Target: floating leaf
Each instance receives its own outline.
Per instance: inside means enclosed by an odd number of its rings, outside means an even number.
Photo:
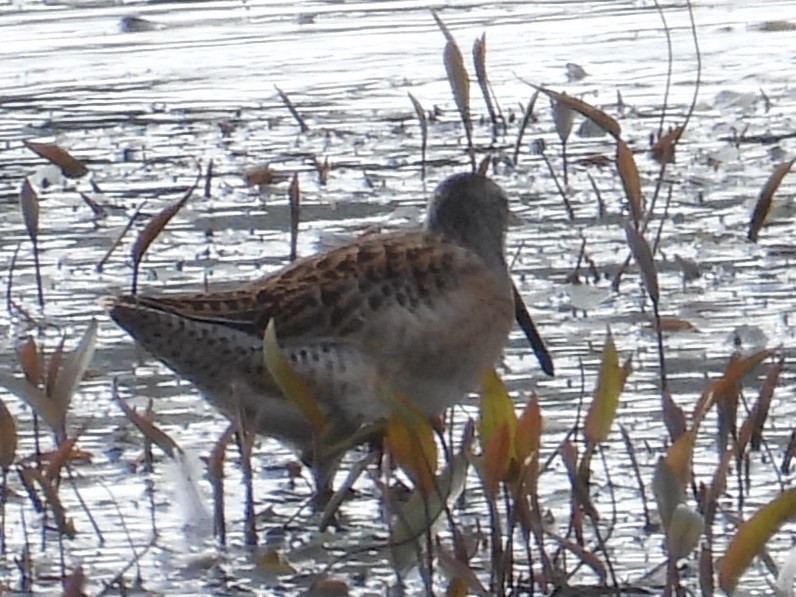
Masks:
[[[16,424],[13,417],[6,407],[4,402],[0,399],[0,469],[6,472],[13,463],[16,454],[17,438]]]
[[[778,166],[766,182],[760,193],[751,218],[748,233],[748,240],[752,242],[757,242],[759,232],[763,226],[770,210],[773,198],[783,179],[787,175],[794,163],[796,163],[796,157],[788,162],[783,163]]]
[[[629,358],[621,368],[618,360],[618,355],[612,334],[609,327],[606,334],[606,338],[602,353],[599,375],[597,384],[586,420],[584,431],[586,437],[590,445],[597,445],[608,437],[619,403],[619,397],[624,387],[626,379],[630,372],[630,360]]]
[[[665,332],[695,331],[696,327],[690,322],[684,319],[672,317],[661,317],[659,322],[661,330]],[[652,325],[655,326],[654,322]]]
[[[762,551],[766,543],[781,526],[785,522],[796,517],[796,488],[792,488],[783,492],[767,504],[762,507],[748,520],[741,524],[720,562],[718,574],[720,588],[729,594],[734,590],[738,580],[745,571],[754,557]]]
[[[272,377],[286,399],[293,403],[303,414],[319,436],[326,427],[326,418],[319,405],[304,381],[296,372],[285,355],[278,343],[274,320],[270,320],[264,333],[263,346],[264,363],[268,372]]]
[[[617,168],[629,205],[632,218],[636,228],[638,228],[643,218],[640,176],[638,170],[635,160],[631,151],[623,140],[618,139],[617,143],[616,158]]]
[[[625,227],[627,241],[633,255],[642,273],[646,288],[652,302],[657,306],[660,297],[657,273],[652,252],[649,245],[640,230],[628,223]]]
[[[87,174],[88,170],[85,165],[76,159],[66,150],[55,144],[49,143],[40,143],[27,140],[23,142],[28,149],[60,168],[64,176],[75,179],[80,178]]]

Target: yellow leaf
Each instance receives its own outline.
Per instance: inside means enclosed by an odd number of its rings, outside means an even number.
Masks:
[[[517,419],[513,403],[502,381],[494,369],[491,369],[483,376],[481,386],[479,428],[479,439],[484,449],[494,435],[500,430],[501,426],[505,424],[509,449],[509,457],[515,457],[515,438],[517,426]]]
[[[326,419],[317,402],[312,395],[303,379],[296,372],[285,355],[278,343],[274,322],[272,318],[268,323],[263,338],[263,346],[264,362],[266,369],[282,392],[285,398],[296,406],[309,421],[316,433],[321,434],[326,426]]]
[[[630,372],[630,359],[628,359],[622,367],[619,366],[618,355],[610,327],[607,331],[605,344],[603,348],[599,375],[597,385],[585,424],[585,434],[589,443],[595,445],[605,440],[609,434],[619,403],[619,397],[624,387],[626,379]]]
[[[748,520],[742,524],[731,541],[724,556],[719,565],[719,585],[725,592],[730,593],[734,590],[738,580],[756,555],[762,550],[766,543],[784,522],[796,517],[796,487],[782,493],[770,502],[761,508]]]
[[[409,400],[398,395],[395,400],[400,404],[400,408],[394,408],[387,420],[387,441],[390,452],[397,463],[413,480],[422,494],[427,496],[434,488],[434,477],[437,466],[437,448],[431,423]]]

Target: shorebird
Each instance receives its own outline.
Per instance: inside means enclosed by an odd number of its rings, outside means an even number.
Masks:
[[[388,416],[389,406],[379,391],[386,387],[410,400],[422,413],[432,418],[463,399],[500,358],[515,318],[523,329],[546,373],[553,375],[553,363],[512,281],[504,253],[509,210],[507,196],[495,182],[479,174],[456,174],[441,182],[430,201],[424,230],[368,235],[338,247],[294,262],[265,277],[234,290],[152,296],[126,295],[105,300],[112,318],[144,348],[181,377],[193,383],[207,400],[231,420],[242,420],[254,430],[298,447],[315,474],[318,492],[328,490],[338,460],[323,462],[310,458],[318,435],[295,404],[283,396],[263,363],[263,334],[270,320],[274,321],[279,345],[333,427],[335,439],[348,437],[362,426]]]

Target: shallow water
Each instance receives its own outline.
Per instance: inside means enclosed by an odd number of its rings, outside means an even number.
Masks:
[[[93,316],[101,320],[99,352],[71,410],[71,427],[91,421],[79,445],[93,454],[93,465],[77,467],[78,485],[106,538],[102,548],[70,491],[61,490],[80,533],[67,545],[68,563],[83,562],[92,591],[108,580],[152,537],[145,479],[152,478],[160,542],[140,560],[145,588],[183,594],[264,587],[237,549],[217,574],[186,563],[190,553],[205,553],[213,541],[182,536],[180,516],[160,465],[151,477],[130,469],[142,444],[109,395],[112,378],[119,377],[123,395],[139,406],[153,396],[159,424],[183,446],[205,455],[226,424],[187,387],[151,360],[141,363],[128,337],[110,323],[96,300],[130,284],[130,235],[99,273],[95,267],[141,201],[148,216],[181,195],[211,158],[215,171],[210,198],[197,193],[150,249],[142,269],[142,290],[198,288],[204,283],[251,279],[284,263],[288,252],[287,182],[277,184],[263,195],[244,186],[244,169],[266,163],[287,176],[298,171],[303,194],[299,252],[306,255],[373,225],[389,228],[418,223],[427,194],[443,176],[468,167],[461,131],[441,60],[444,40],[423,2],[232,2],[154,3],[67,2],[0,5],[0,164],[2,282],[18,243],[23,243],[14,277],[14,299],[38,317],[31,255],[17,200],[23,176],[41,173],[43,161],[23,147],[22,139],[54,140],[88,163],[108,217],[96,220],[76,190],[94,194],[87,181],[57,181],[41,191],[41,259],[45,281],[45,318],[76,338]],[[793,355],[792,247],[794,176],[786,177],[777,195],[775,219],[755,245],[745,241],[751,208],[770,171],[794,154],[794,141],[731,144],[735,132],[776,135],[796,131],[796,90],[789,75],[796,56],[796,33],[761,31],[760,25],[793,14],[791,2],[727,2],[703,2],[695,12],[703,64],[699,101],[675,164],[666,173],[675,186],[658,264],[664,314],[688,319],[699,330],[666,335],[672,395],[689,413],[710,375],[718,375],[731,352],[733,331],[739,327],[746,348],[761,331],[767,345]],[[511,193],[516,220],[510,232],[516,279],[556,362],[557,378],[543,380],[518,331],[506,353],[504,377],[520,402],[534,388],[542,402],[551,451],[577,416],[583,361],[590,391],[606,326],[610,325],[621,351],[634,354],[634,369],[620,406],[620,419],[633,433],[647,480],[667,435],[660,418],[656,345],[637,274],[630,272],[616,294],[607,279],[626,258],[622,186],[613,168],[570,166],[571,222],[542,159],[529,150],[530,141],[543,138],[560,176],[559,146],[546,101],[540,100],[516,169],[500,158],[494,176]],[[489,76],[504,113],[518,116],[532,92],[522,79],[568,91],[617,115],[616,95],[621,92],[623,135],[634,149],[648,197],[659,167],[646,156],[648,134],[657,129],[666,75],[666,43],[660,19],[651,2],[458,2],[438,11],[460,44],[470,71],[470,42],[486,31]],[[257,510],[273,511],[264,528],[278,528],[310,493],[306,483],[292,487],[283,468],[294,456],[270,439],[257,446]],[[696,66],[687,12],[678,4],[665,9],[675,57],[667,123],[680,124],[693,94]],[[361,496],[343,508],[344,536],[333,537],[339,545],[385,531],[368,481]],[[775,393],[767,439],[778,463],[792,429],[794,376],[786,370]],[[327,561],[312,532],[295,523],[276,543],[306,572]],[[381,591],[394,581],[386,561],[361,557],[341,572],[362,578],[360,592]],[[420,133],[407,92],[442,114],[430,127],[428,182],[420,179]],[[662,559],[659,534],[641,540],[643,558],[617,557],[621,577],[631,580]],[[499,158],[512,156],[517,123],[493,144],[487,125],[475,126],[479,159],[489,150]],[[232,544],[241,543],[239,469],[229,466],[227,508]],[[13,348],[27,328],[24,319],[3,313],[2,367],[16,368]],[[603,279],[576,287],[565,281],[575,266],[582,241]],[[777,492],[771,467],[755,464],[751,502],[763,503]],[[568,148],[571,161],[599,152],[614,156],[608,138],[572,138]],[[19,401],[2,391],[25,436],[20,453],[31,451],[29,415]],[[696,474],[709,478],[717,458],[707,435],[696,459]],[[565,524],[564,475],[550,479],[550,506]],[[674,254],[698,261],[704,275],[684,287]],[[273,87],[285,90],[311,129],[302,135]],[[12,553],[24,540],[13,499],[7,529]],[[616,433],[607,448],[620,473],[629,469]],[[151,22],[153,30],[126,33],[120,25],[132,14]],[[41,570],[58,571],[57,550],[33,553]],[[589,75],[579,82],[567,82],[565,63],[580,64]],[[609,214],[601,220],[587,172],[593,176]],[[333,164],[328,184],[319,185],[314,160]],[[638,512],[633,485],[619,493],[629,512]],[[475,84],[470,90],[477,118],[486,111]],[[468,520],[478,519],[481,499],[471,495]],[[282,592],[291,594],[302,581],[280,579]],[[622,526],[629,538],[639,534],[639,518]],[[2,580],[13,585],[16,573],[7,559]],[[48,329],[46,346],[55,346],[57,334]],[[29,511],[26,524],[35,528],[36,515]],[[751,573],[749,587],[764,587]]]

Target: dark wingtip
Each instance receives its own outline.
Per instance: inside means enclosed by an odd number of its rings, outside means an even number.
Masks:
[[[554,366],[552,358],[544,342],[539,334],[515,284],[513,287],[514,295],[516,320],[528,339],[542,369],[549,377],[554,377]]]

